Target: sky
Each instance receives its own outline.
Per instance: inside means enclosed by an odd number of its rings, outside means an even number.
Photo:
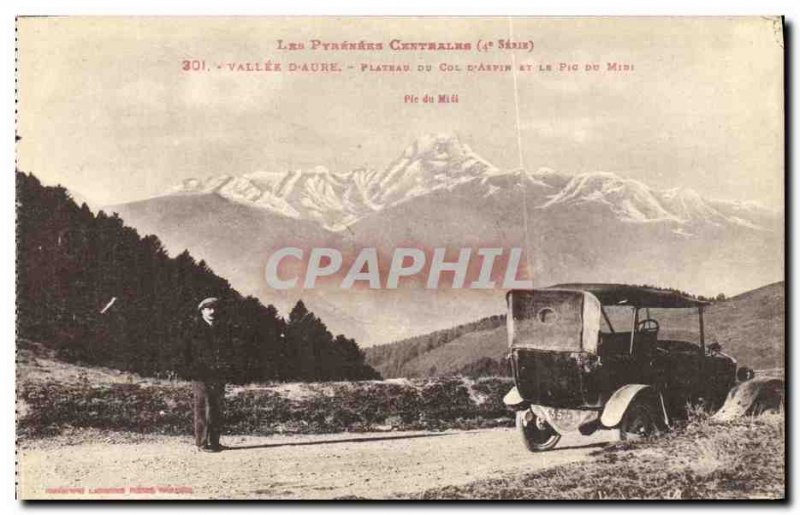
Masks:
[[[552,168],[571,173],[604,170],[642,181],[655,188],[689,187],[710,198],[753,201],[783,209],[783,50],[779,24],[768,18],[551,18],[547,19],[449,18],[61,18],[24,18],[19,23],[18,100],[18,169],[34,173],[47,184],[61,183],[100,207],[159,195],[186,178],[324,166],[338,172],[360,167],[384,168],[421,134],[435,132],[455,133],[479,154],[500,168]],[[494,41],[511,35],[518,41],[534,41],[534,51],[404,52],[280,51],[276,41],[391,41]],[[598,63],[603,71],[609,62],[634,64],[633,72],[556,72],[477,73],[438,72],[439,65],[512,64],[531,66]],[[335,74],[227,72],[223,65],[267,60],[282,62],[335,62],[356,67]],[[432,65],[433,72],[403,74],[357,71],[362,63]],[[458,104],[407,104],[404,96],[458,94]],[[206,73],[181,71],[184,59],[204,59],[210,69]]]

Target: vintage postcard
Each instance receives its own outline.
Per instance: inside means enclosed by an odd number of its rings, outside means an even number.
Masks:
[[[781,17],[65,17],[17,18],[16,217],[17,292],[17,494],[20,499],[339,499],[404,500],[785,499],[784,31]]]

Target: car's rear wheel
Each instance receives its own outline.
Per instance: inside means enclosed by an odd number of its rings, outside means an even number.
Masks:
[[[527,449],[532,452],[537,452],[549,450],[556,446],[561,437],[547,422],[537,417],[528,410],[516,411],[516,425],[520,432],[524,444]],[[526,421],[526,413],[531,420]]]
[[[658,407],[652,402],[642,399],[634,399],[628,407],[621,421],[619,428],[620,439],[625,440],[635,440],[652,436],[659,434],[662,430],[662,424],[658,411]]]

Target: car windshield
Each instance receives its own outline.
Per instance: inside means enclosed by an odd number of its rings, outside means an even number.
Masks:
[[[700,333],[698,309],[694,308],[639,308],[636,330],[637,335],[654,335],[659,342],[675,342],[672,346],[680,346],[679,342],[684,342],[695,345],[700,344]],[[629,333],[634,325],[633,308],[629,306],[603,306],[603,311],[606,315],[602,319],[600,330],[602,334],[617,333]],[[708,327],[706,327],[706,337],[708,337]]]

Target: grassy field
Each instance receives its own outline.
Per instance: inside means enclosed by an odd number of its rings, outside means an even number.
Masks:
[[[464,486],[431,489],[419,495],[417,499],[564,500],[675,499],[783,499],[785,495],[785,427],[783,414],[769,414],[756,418],[746,418],[724,423],[712,421],[706,414],[697,413],[684,426],[650,441],[622,442],[608,446],[596,452],[592,462],[565,465],[530,474],[478,481]]]
[[[227,387],[225,404],[226,430],[228,434],[262,435],[407,430],[469,429],[487,427],[513,426],[512,414],[501,401],[512,384],[507,378],[486,378],[478,380],[453,377],[430,379],[345,382],[257,384]],[[187,382],[149,379],[109,369],[83,367],[56,361],[42,346],[21,341],[17,367],[18,391],[17,405],[18,417],[17,429],[19,437],[43,437],[81,430],[95,430],[177,435],[192,434],[191,387]]]

